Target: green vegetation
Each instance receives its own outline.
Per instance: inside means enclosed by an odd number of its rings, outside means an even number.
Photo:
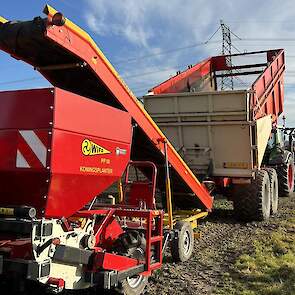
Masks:
[[[295,295],[295,218],[289,219],[278,224],[278,228],[271,231],[258,230],[254,238],[252,254],[240,256],[235,263],[231,272],[224,274],[224,279],[223,286],[214,291],[216,295],[266,295]]]

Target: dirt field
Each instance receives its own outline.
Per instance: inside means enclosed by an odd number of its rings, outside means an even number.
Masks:
[[[279,213],[268,222],[240,224],[235,221],[232,216],[231,205],[223,201],[217,202],[217,208],[203,223],[200,227],[203,237],[195,245],[195,254],[191,260],[182,264],[173,264],[169,255],[161,271],[156,272],[151,279],[147,294],[151,295],[196,294],[248,294],[295,294],[294,289],[288,287],[290,277],[295,275],[295,261],[286,272],[285,276],[280,277],[280,272],[273,277],[268,278],[264,276],[264,259],[271,261],[271,257],[275,260],[280,253],[265,253],[269,256],[263,258],[263,249],[267,245],[257,243],[257,241],[264,241],[274,234],[279,235],[277,243],[280,251],[289,259],[294,258],[295,253],[289,244],[294,246],[295,236],[295,198],[281,198]],[[285,238],[293,236],[294,240],[287,242]],[[256,253],[258,247],[262,248],[260,256]],[[271,289],[267,293],[265,285]],[[279,256],[280,259],[286,259],[286,257]],[[270,245],[270,252],[274,247]],[[262,265],[257,264],[257,259]],[[274,287],[270,285],[273,281]],[[295,282],[291,280],[291,285]]]

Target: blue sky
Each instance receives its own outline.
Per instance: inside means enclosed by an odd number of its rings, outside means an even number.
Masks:
[[[183,70],[187,65],[195,63],[211,55],[219,54],[221,50],[221,35],[220,30],[207,45],[195,46],[180,50],[173,50],[206,41],[218,27],[220,19],[230,26],[231,30],[244,40],[235,40],[234,45],[241,51],[260,50],[274,48],[285,48],[287,57],[286,88],[286,100],[285,109],[289,124],[295,124],[295,2],[291,0],[278,1],[274,0],[263,1],[249,0],[225,0],[221,1],[215,0],[116,0],[51,0],[46,1],[38,0],[11,0],[2,2],[0,14],[11,20],[22,20],[29,19],[42,14],[43,6],[47,3],[62,11],[65,15],[90,33],[106,55],[116,68],[136,95],[142,95],[151,87],[175,74],[176,70]],[[0,90],[42,87],[50,85],[38,73],[33,71],[30,67],[14,60],[2,52],[0,58]],[[27,81],[16,82],[27,78]]]

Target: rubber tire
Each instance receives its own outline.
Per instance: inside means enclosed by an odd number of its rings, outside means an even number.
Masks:
[[[278,193],[278,179],[276,171],[274,168],[270,168],[266,167],[267,168],[263,168],[264,171],[265,169],[268,173],[270,181],[270,185],[271,201],[271,207],[270,212],[271,210],[271,215],[275,215],[277,213],[278,209],[279,194]]]
[[[175,225],[174,229],[178,231],[178,235],[177,238],[176,238],[171,241],[171,254],[174,262],[182,262],[186,261],[190,259],[193,253],[194,243],[194,235],[193,230],[190,224],[190,223],[182,221],[178,221]],[[186,235],[188,235],[189,241],[189,247],[187,252],[185,251],[183,246],[184,246]]]
[[[131,287],[129,284],[127,279],[122,282],[121,284],[120,293],[118,294],[131,295],[139,295],[143,294],[148,283],[148,277],[146,276],[141,278],[143,279],[142,280],[139,285],[135,288]]]
[[[234,210],[234,214],[236,218],[241,221],[259,221],[268,220],[270,216],[271,199],[270,198],[270,180],[267,171],[263,170],[256,171],[256,176],[251,184],[239,185],[235,185],[233,192],[234,196],[233,200]]]
[[[140,284],[136,287],[132,287],[129,283],[127,278],[122,282],[119,285],[112,293],[114,294],[135,295],[139,295],[143,294],[148,283],[148,276],[142,276]],[[131,249],[130,248],[127,254],[129,254],[126,256],[132,257],[138,259],[145,259],[146,243],[145,239],[142,236],[141,241],[141,245],[138,247]],[[135,254],[136,249],[141,250],[142,250],[142,254],[138,250]]]
[[[278,176],[278,180],[279,188],[278,186],[279,192],[279,197],[290,197],[294,190],[294,161],[292,156],[290,155],[288,158],[287,162],[280,164],[282,165],[277,166],[276,171]],[[289,180],[289,167],[291,164],[293,171],[293,179],[291,187],[289,184],[288,178]]]

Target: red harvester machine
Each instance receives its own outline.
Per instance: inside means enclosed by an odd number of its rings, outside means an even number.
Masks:
[[[199,217],[205,216],[212,206],[212,198],[204,186],[200,183],[141,105],[129,90],[88,34],[50,7],[45,7],[46,18],[38,17],[31,21],[13,22],[0,18],[0,48],[15,58],[31,65],[53,84],[55,88],[4,92],[0,93],[0,261],[0,281],[18,294],[25,291],[31,292],[35,291],[35,284],[45,286],[49,291],[76,290],[98,287],[115,290],[128,294],[141,294],[152,271],[161,268],[163,248],[170,240],[173,257],[177,260],[185,260],[191,255],[193,242],[192,228]],[[181,207],[189,197],[199,212],[185,221],[175,223],[172,216],[171,189],[175,195],[175,202]],[[120,191],[120,202],[115,205],[99,205],[95,201],[110,185],[119,180],[127,169]],[[168,225],[167,231],[163,229],[164,213],[156,208],[155,195],[156,189],[167,193]],[[137,169],[145,176],[147,180],[133,179],[129,172],[132,168]]]

